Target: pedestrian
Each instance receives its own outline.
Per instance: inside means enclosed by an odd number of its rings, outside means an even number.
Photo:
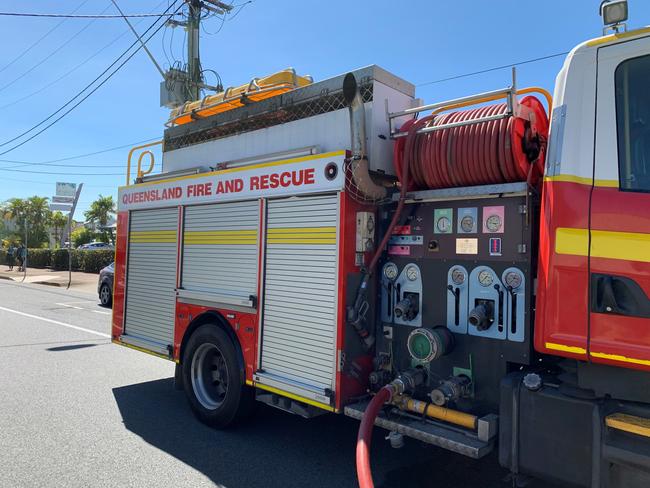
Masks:
[[[25,271],[25,267],[27,254],[27,249],[24,244],[21,244],[18,250],[18,255],[19,263],[20,265],[18,270],[19,272],[23,272]]]
[[[14,243],[10,243],[7,251],[6,258],[6,263],[9,269],[9,271],[13,271],[14,260],[15,248],[13,244]]]

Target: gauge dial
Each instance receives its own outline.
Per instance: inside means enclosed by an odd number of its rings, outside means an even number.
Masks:
[[[397,266],[393,263],[387,263],[384,267],[384,275],[387,279],[392,281],[396,279],[398,275],[398,270]]]
[[[466,233],[470,233],[473,231],[474,227],[474,219],[472,216],[469,215],[465,216],[461,219],[461,227],[462,231]]]
[[[522,277],[520,273],[513,271],[509,271],[505,276],[505,282],[507,286],[514,290],[520,287],[522,283]]]
[[[459,268],[454,268],[452,271],[451,276],[452,282],[457,285],[462,285],[465,281],[465,272]]]
[[[493,282],[493,277],[491,272],[487,270],[484,270],[478,273],[478,280],[480,285],[486,287],[490,286]]]
[[[451,226],[451,222],[449,218],[445,217],[440,217],[437,221],[436,226],[439,232],[444,233],[448,233],[450,230]]]
[[[418,269],[414,266],[409,266],[406,270],[406,274],[407,278],[411,281],[414,281],[418,279],[419,274]]]
[[[487,217],[486,222],[486,228],[487,228],[489,232],[496,232],[500,230],[502,225],[502,221],[500,216],[498,215],[491,215]]]

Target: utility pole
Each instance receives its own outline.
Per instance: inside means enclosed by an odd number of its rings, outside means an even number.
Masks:
[[[200,0],[186,0],[188,7],[187,34],[187,43],[188,49],[187,53],[188,65],[188,93],[191,100],[198,100],[200,97],[202,81],[203,83],[199,54],[199,41],[201,14],[202,5]]]

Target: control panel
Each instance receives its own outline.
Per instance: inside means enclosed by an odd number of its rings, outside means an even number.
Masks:
[[[408,263],[400,270],[394,262],[388,262],[382,268],[382,284],[381,313],[382,321],[417,327],[422,326],[422,281],[420,267],[413,263]]]

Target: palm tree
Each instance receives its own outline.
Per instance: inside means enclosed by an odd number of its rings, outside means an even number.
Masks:
[[[112,196],[103,196],[100,194],[98,199],[93,202],[88,210],[84,214],[86,218],[90,221],[96,222],[102,230],[101,229],[102,240],[107,241],[109,236],[106,227],[110,218],[116,211],[116,206]]]
[[[60,241],[62,237],[62,233],[58,232],[63,230],[67,224],[68,218],[59,211],[51,213],[49,225],[54,229],[54,237],[56,242]]]

